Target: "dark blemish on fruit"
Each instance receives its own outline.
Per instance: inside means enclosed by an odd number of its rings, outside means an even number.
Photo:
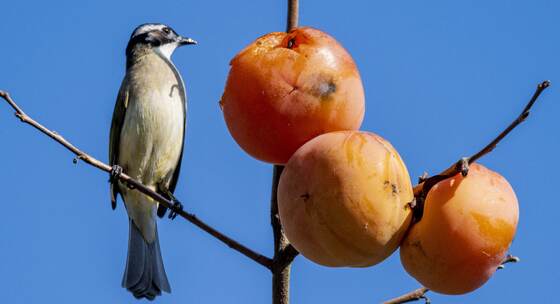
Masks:
[[[398,188],[397,185],[388,181],[384,181],[384,187],[388,187],[390,184],[391,190],[393,195],[397,195],[399,191],[398,192]]]
[[[320,95],[322,98],[327,98],[336,91],[336,85],[334,82],[330,81],[326,82],[323,82],[319,85],[319,89]]]
[[[300,196],[303,200],[305,202],[307,202],[309,200],[310,196],[310,194],[308,193],[306,193]]]
[[[319,97],[323,101],[329,100],[333,93],[335,93],[337,89],[337,86],[332,76],[331,75],[319,74],[313,78],[314,85],[312,88],[309,93],[310,93],[314,96]]]
[[[314,87],[312,94],[318,97],[323,101],[325,101],[329,100],[331,96],[336,90],[336,85],[331,81],[319,81],[319,84]]]

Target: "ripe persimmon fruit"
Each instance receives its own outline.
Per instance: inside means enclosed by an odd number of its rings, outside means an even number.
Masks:
[[[311,140],[298,149],[288,162],[280,178],[278,189],[278,203],[280,220],[287,237],[292,245],[305,257],[321,265],[336,267],[346,266],[357,267],[364,267],[376,264],[388,257],[397,248],[409,226],[411,219],[411,212],[409,205],[413,198],[412,186],[407,169],[396,150],[384,139],[372,133],[356,131],[339,131],[321,135]]]
[[[224,92],[220,102],[228,129],[235,140],[248,154],[262,161],[283,165],[301,145],[318,135],[332,131],[360,129],[364,114],[364,91],[358,70],[353,60],[346,50],[333,38],[324,32],[309,27],[295,28],[288,33],[275,32],[262,36],[248,46],[233,58]]]
[[[493,275],[505,256],[515,234],[519,212],[517,198],[509,183],[500,175],[478,164],[472,164],[466,178],[459,174],[438,183],[427,194],[422,219],[411,227],[400,248],[401,261],[407,272],[426,287],[436,292],[447,294],[463,294],[474,290],[481,286]]]

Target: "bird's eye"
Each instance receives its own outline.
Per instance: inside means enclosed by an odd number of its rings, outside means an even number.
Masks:
[[[170,28],[166,27],[165,27],[161,30],[167,34],[171,33],[171,32]]]

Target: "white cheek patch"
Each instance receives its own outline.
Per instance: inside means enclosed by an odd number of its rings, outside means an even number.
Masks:
[[[179,45],[176,43],[167,43],[156,48],[157,53],[158,52],[166,58],[170,60],[171,56],[177,47]]]

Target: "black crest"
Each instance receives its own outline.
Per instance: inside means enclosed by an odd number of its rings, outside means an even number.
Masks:
[[[147,45],[151,47],[158,47],[165,44],[170,43],[176,43],[179,36],[177,34],[172,28],[163,24],[153,23],[147,23],[139,26],[134,30],[131,36],[126,49],[126,55],[129,56],[137,45]]]

